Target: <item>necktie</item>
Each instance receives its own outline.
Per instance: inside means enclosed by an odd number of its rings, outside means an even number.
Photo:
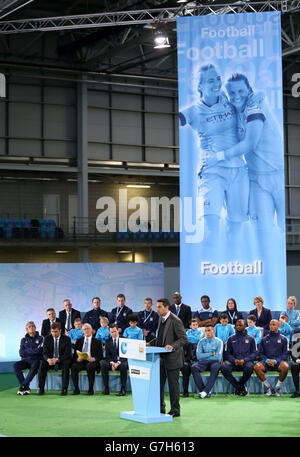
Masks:
[[[82,352],[87,352],[88,350],[88,340],[86,337]]]
[[[58,340],[56,337],[54,340],[54,358],[58,358]]]
[[[66,328],[68,332],[71,328],[71,313],[68,313],[67,318]]]
[[[114,354],[114,362],[117,362],[118,358],[117,347],[117,341],[115,338],[113,342]]]

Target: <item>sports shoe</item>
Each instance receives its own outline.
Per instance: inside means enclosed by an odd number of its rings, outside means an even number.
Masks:
[[[31,394],[31,390],[28,386],[28,388],[22,388],[24,389],[24,393],[22,394],[26,395],[30,395]]]
[[[18,391],[17,394],[20,395],[24,395],[24,387],[21,386]]]
[[[272,396],[273,392],[271,387],[267,389],[266,394],[268,396]]]
[[[275,396],[280,397],[281,395],[280,387],[275,387],[274,391],[275,395]]]
[[[241,395],[244,396],[249,396],[249,393],[245,387],[243,387],[241,391]]]

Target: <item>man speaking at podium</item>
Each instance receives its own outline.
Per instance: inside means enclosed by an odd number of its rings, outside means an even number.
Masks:
[[[166,379],[168,379],[171,410],[167,413],[175,417],[180,417],[180,408],[179,399],[180,395],[179,382],[179,372],[184,363],[183,348],[184,344],[187,343],[187,339],[184,327],[181,320],[169,310],[170,304],[167,298],[163,298],[158,300],[156,305],[159,316],[157,335],[150,343],[151,346],[164,347],[164,348],[173,351],[169,353],[164,353],[160,355],[160,391],[161,413],[165,413],[164,388]]]

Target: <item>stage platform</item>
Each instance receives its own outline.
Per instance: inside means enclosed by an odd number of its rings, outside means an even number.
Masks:
[[[61,390],[61,371],[49,371],[47,376],[45,388],[47,390]],[[234,389],[220,372],[212,391],[214,393],[233,393]],[[261,382],[254,373],[247,384],[247,388],[251,394],[256,394],[264,393],[264,388]],[[109,387],[111,391],[119,391],[121,387],[120,382],[120,377],[119,372],[115,373],[110,373],[109,378]],[[281,389],[282,393],[291,393],[295,391],[292,379],[291,373],[289,372],[287,377],[283,383]],[[88,380],[87,375],[84,371],[79,374],[79,389],[83,391],[88,391]],[[96,392],[101,392],[104,388],[104,386],[101,374],[96,374],[94,388]],[[189,392],[194,394],[198,392],[192,376],[191,374],[189,382]],[[273,387],[278,379],[278,374],[267,374],[267,378]],[[36,375],[30,384],[31,389],[38,389],[38,380]],[[130,380],[128,376],[126,387],[126,392],[131,392]],[[209,375],[209,372],[203,372],[201,375],[205,383]],[[69,390],[73,390],[74,386],[70,375]],[[233,375],[238,378],[242,376],[240,372],[234,372]],[[180,376],[180,391],[183,392],[182,381],[182,376]],[[168,385],[166,382],[165,392],[168,392]]]

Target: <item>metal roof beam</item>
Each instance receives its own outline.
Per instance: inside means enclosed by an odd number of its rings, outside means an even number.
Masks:
[[[292,0],[288,2],[285,0],[279,1],[269,0],[267,1],[239,1],[229,4],[219,4],[192,6],[189,5],[171,8],[161,8],[145,10],[124,11],[105,13],[80,15],[56,17],[30,19],[11,21],[4,21],[0,22],[0,33],[4,34],[25,33],[41,31],[52,31],[73,29],[94,28],[117,26],[123,25],[127,26],[141,24],[151,24],[158,21],[169,22],[174,22],[178,16],[186,16],[234,13],[272,11],[280,10],[284,13],[293,12],[300,10],[300,0]]]

